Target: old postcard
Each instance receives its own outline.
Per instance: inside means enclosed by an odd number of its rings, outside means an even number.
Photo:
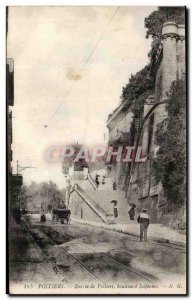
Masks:
[[[7,120],[7,203],[8,237],[7,294],[47,295],[51,294],[66,295],[101,294],[132,295],[187,294],[186,236],[187,232],[186,189],[186,69],[186,7],[116,6],[8,6],[6,10],[6,86]]]

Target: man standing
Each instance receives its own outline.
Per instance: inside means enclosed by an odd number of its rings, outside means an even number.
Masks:
[[[61,209],[66,209],[66,205],[64,201],[62,199],[61,203],[60,203],[58,208]]]
[[[143,241],[143,237],[145,242],[146,240],[147,242],[147,230],[150,222],[149,215],[147,213],[146,209],[143,209],[142,213],[140,213],[137,219],[137,222],[140,223],[140,241]]]

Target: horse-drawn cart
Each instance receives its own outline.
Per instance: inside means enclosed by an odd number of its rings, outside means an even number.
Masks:
[[[62,225],[63,224],[65,223],[66,220],[67,224],[70,224],[70,217],[71,211],[67,209],[63,209],[59,208],[61,209],[57,208],[59,209],[53,209],[52,212],[52,221],[56,221],[56,222],[60,221]]]

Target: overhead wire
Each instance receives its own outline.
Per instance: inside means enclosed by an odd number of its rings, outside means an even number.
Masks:
[[[119,9],[119,5],[115,10],[115,11],[109,21],[99,38],[93,48],[91,52],[85,61],[78,75],[79,76],[81,75],[86,66],[90,60],[96,49],[103,38],[109,26],[113,20]],[[46,124],[44,124],[44,128],[47,128],[51,122],[62,106],[64,102],[70,94],[76,82],[77,81],[74,81],[67,92],[66,93],[63,100],[60,102],[58,106],[54,112],[51,116]]]

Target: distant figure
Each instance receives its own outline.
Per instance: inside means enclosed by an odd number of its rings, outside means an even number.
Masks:
[[[63,201],[60,203],[58,208],[61,209],[66,209],[66,205],[64,201]]]
[[[131,206],[131,208],[128,212],[130,220],[134,220],[135,216],[135,209],[136,205],[132,203]]]
[[[46,222],[46,217],[44,209],[41,210],[40,222]]]
[[[118,213],[117,204],[114,204],[114,217],[117,218],[118,217]]]
[[[24,208],[22,209],[21,210],[21,214],[23,215],[27,214],[27,210]]]
[[[95,178],[95,182],[98,188],[99,184],[99,178],[98,180],[99,175],[96,174]]]
[[[113,184],[113,190],[116,190],[117,189],[117,185],[115,181]]]
[[[147,210],[145,209],[143,209],[142,213],[140,213],[137,219],[137,221],[140,225],[140,241],[142,242],[144,237],[144,241],[147,241],[147,231],[150,221],[148,213],[147,215]]]
[[[117,218],[118,216],[117,202],[116,200],[111,200],[115,202],[113,202],[114,204],[114,208],[113,209],[114,213],[114,217]]]
[[[105,177],[103,175],[102,184],[103,186],[105,183]]]
[[[113,213],[115,218],[119,217],[118,216],[117,202],[117,200],[112,200],[109,202],[113,204]]]

